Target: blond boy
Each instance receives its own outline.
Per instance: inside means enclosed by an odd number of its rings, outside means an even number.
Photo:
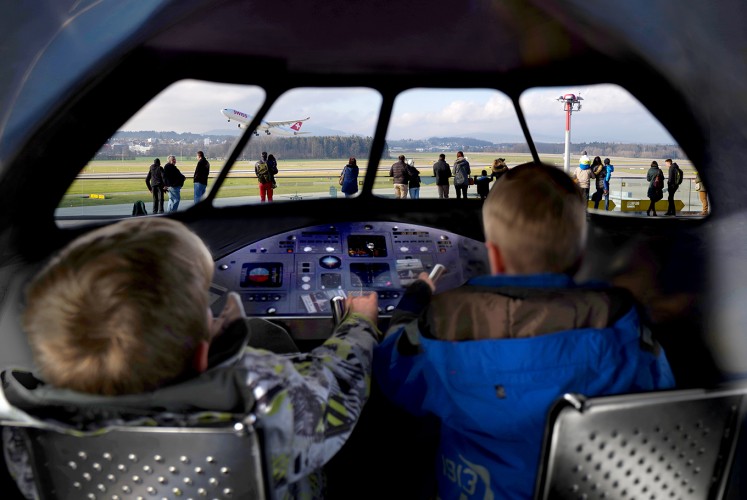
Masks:
[[[665,356],[657,344],[645,335],[631,299],[621,290],[576,285],[572,278],[582,259],[586,236],[585,204],[571,178],[556,167],[527,163],[510,170],[497,181],[483,205],[483,223],[491,275],[473,278],[460,288],[432,296],[434,286],[425,274],[407,289],[394,315],[386,338],[375,352],[374,374],[386,396],[413,415],[431,414],[441,421],[436,473],[439,498],[531,498],[540,452],[545,417],[552,402],[567,392],[579,392],[590,396],[671,387],[675,383]]]
[[[334,455],[348,437],[369,394],[372,351],[378,340],[376,295],[349,298],[349,311],[328,342],[308,354],[280,355],[251,347],[253,321],[243,320],[243,309],[237,294],[229,294],[226,306],[218,319],[211,316],[208,291],[214,270],[212,257],[202,241],[179,222],[164,218],[129,219],[91,232],[70,243],[34,278],[29,287],[23,321],[42,383],[33,389],[18,382],[18,372],[4,372],[8,401],[33,401],[43,415],[46,397],[67,398],[73,406],[94,394],[121,406],[121,396],[142,410],[157,404],[155,411],[209,410],[235,413],[250,411],[257,416],[266,432],[265,448],[273,463],[287,463],[287,468],[272,468],[272,480],[276,495],[318,495],[319,482],[306,479]],[[18,437],[5,433],[6,459],[22,490],[33,497],[33,479],[22,456],[7,451],[20,449]],[[329,402],[345,406],[347,419],[330,430],[324,417]],[[293,410],[296,406],[304,408],[304,421],[299,422]],[[213,342],[231,336],[237,342]],[[245,382],[245,388],[232,383],[237,378]]]

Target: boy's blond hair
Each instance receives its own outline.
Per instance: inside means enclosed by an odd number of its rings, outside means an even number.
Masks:
[[[208,292],[213,272],[212,257],[202,241],[181,223],[163,218],[135,218],[97,229],[78,238],[65,247],[31,282],[27,291],[23,323],[37,365],[44,380],[54,386],[83,392],[109,395],[128,394],[148,391],[177,380],[191,372],[193,356],[200,341],[208,338]]]
[[[586,239],[586,209],[576,186],[567,174],[555,167],[532,163],[527,163],[509,170],[494,185],[484,203],[482,212],[485,237],[499,248],[506,268],[508,274],[562,273],[573,273],[580,263]]]

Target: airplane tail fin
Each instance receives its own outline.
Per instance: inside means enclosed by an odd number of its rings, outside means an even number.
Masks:
[[[298,121],[289,127],[293,130],[293,131],[297,133],[300,132],[303,123],[302,121]]]

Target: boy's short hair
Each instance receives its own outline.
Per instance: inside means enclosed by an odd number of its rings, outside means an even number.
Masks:
[[[508,272],[512,274],[529,274],[553,272],[572,274],[580,263],[586,240],[586,209],[576,186],[568,175],[558,168],[541,164],[527,163],[511,169],[501,176],[490,191],[484,203],[482,212],[485,237],[499,248]]]
[[[213,272],[213,260],[204,243],[181,223],[165,218],[137,218],[122,221],[87,233],[67,245],[34,277],[27,290],[23,322],[37,366],[44,380],[54,386],[83,392],[110,395],[139,393],[160,387],[190,374],[195,350],[201,340],[208,340],[208,292]]]

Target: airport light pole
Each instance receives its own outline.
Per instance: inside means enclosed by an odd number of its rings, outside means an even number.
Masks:
[[[570,94],[570,93],[559,97],[557,100],[564,103],[564,109],[566,113],[565,138],[564,169],[566,173],[570,174],[570,144],[571,122],[571,115],[573,111],[580,111],[581,107],[580,101],[584,99],[580,95]]]

